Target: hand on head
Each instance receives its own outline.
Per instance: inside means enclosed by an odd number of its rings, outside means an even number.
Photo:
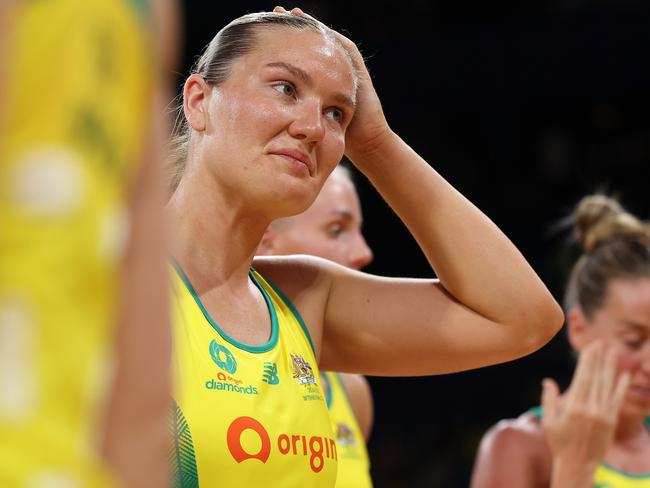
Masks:
[[[284,7],[280,6],[276,6],[275,8],[274,6],[273,12],[280,13],[289,13],[293,15],[304,16],[311,18],[314,18],[304,13],[301,9],[296,7],[296,8],[291,9],[291,11],[287,11]]]
[[[370,153],[386,139],[391,137],[392,133],[384,115],[382,107],[362,56],[355,43],[345,36],[334,30],[324,26],[332,33],[349,55],[358,79],[358,85],[355,114],[353,119],[347,129],[345,154],[355,165],[359,167],[360,156],[366,153]],[[294,8],[289,11],[280,6],[276,6],[273,10],[275,12],[307,17],[316,20],[311,16],[305,13],[299,8]]]

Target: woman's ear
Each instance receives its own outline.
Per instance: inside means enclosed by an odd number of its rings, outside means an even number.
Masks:
[[[211,88],[201,76],[193,74],[185,82],[183,90],[183,109],[188,124],[190,128],[196,131],[204,131],[206,127],[207,107],[208,93]]]
[[[590,342],[590,329],[588,321],[580,307],[573,307],[568,312],[566,316],[568,338],[569,342],[574,349],[579,352],[584,348],[584,346]]]

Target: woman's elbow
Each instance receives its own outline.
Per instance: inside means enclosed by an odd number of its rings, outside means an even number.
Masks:
[[[526,354],[532,353],[547,344],[558,332],[562,328],[564,321],[564,314],[562,309],[549,293],[547,297],[543,297],[534,303],[530,303],[525,317],[521,318],[525,321],[525,341]]]

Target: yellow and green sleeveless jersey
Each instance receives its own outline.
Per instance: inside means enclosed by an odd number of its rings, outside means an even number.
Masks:
[[[628,473],[617,469],[605,463],[601,463],[597,468],[594,477],[594,488],[650,488],[650,473],[640,474]],[[544,413],[542,407],[535,407],[529,411],[540,421]],[[650,417],[648,417],[645,422],[650,430]]]
[[[181,488],[224,486],[243,488],[263,486],[267,488],[303,486],[313,488],[334,487],[339,454],[332,431],[310,336],[301,318],[286,297],[254,271],[250,271],[250,278],[262,293],[269,309],[272,334],[267,344],[254,346],[245,345],[228,336],[212,319],[184,274],[178,269],[174,282],[175,299],[171,310],[174,335],[174,399],[172,425],[174,442],[171,461],[174,486]]]
[[[121,254],[127,233],[126,190],[140,158],[150,116],[153,66],[146,2],[111,0],[59,0],[17,1],[9,19],[7,66],[0,67],[3,84],[0,141],[0,486],[111,486],[96,453],[99,406],[105,394],[110,353],[115,326]]]
[[[324,372],[322,374],[328,408],[332,425],[336,438],[338,457],[338,470],[336,488],[372,488],[372,481],[370,475],[370,465],[364,437],[356,419],[340,376],[336,373],[330,372]]]

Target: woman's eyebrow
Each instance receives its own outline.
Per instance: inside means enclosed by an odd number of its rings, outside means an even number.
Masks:
[[[352,222],[354,218],[351,212],[347,210],[343,209],[335,209],[330,212],[330,216],[341,218],[344,220]]]
[[[634,321],[628,320],[623,320],[622,323],[625,327],[629,329],[633,329],[637,332],[646,333],[650,333],[650,323],[646,323],[646,324]]]
[[[311,76],[306,72],[300,68],[292,64],[284,62],[273,62],[266,65],[268,67],[278,68],[286,70],[306,84],[313,85],[313,80]]]
[[[304,70],[290,63],[280,61],[267,63],[266,67],[283,69],[302,81],[304,83],[309,86],[313,86],[314,82],[312,77]],[[355,100],[349,96],[341,92],[334,93],[334,99],[339,103],[348,107],[353,111],[356,107]]]

